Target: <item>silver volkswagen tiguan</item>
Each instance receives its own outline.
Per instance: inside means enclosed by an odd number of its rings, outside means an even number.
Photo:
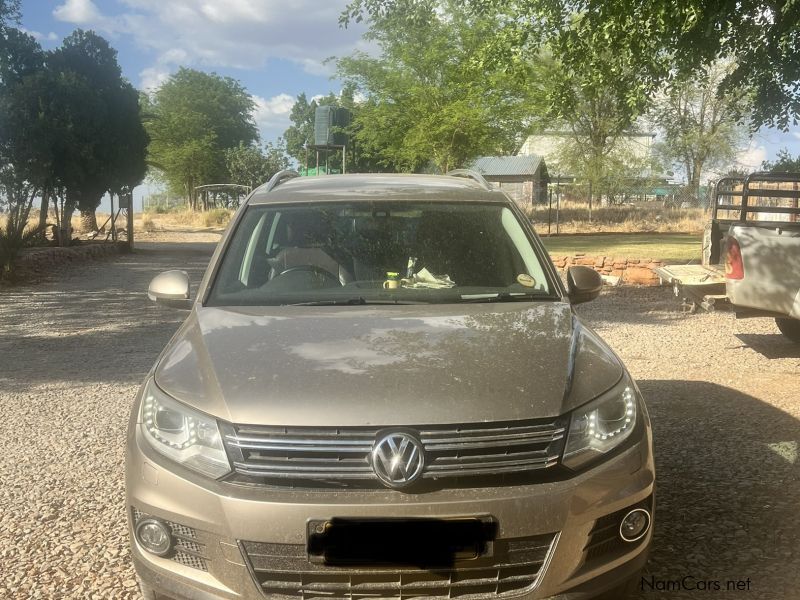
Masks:
[[[219,244],[193,300],[185,271],[169,271],[154,278],[147,294],[158,303],[189,308],[188,317],[161,354],[135,399],[127,437],[126,496],[133,559],[145,599],[368,599],[620,598],[637,583],[653,535],[654,471],[650,423],[640,392],[618,357],[576,315],[572,306],[598,296],[603,281],[589,267],[571,267],[563,284],[537,236],[514,202],[475,173],[460,171],[444,176],[402,175],[351,175],[306,177],[283,171],[247,198]]]

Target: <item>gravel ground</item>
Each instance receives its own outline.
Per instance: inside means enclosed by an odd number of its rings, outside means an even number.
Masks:
[[[123,510],[123,441],[131,400],[138,385],[185,314],[149,304],[143,293],[151,276],[170,267],[185,268],[196,283],[213,248],[213,237],[184,234],[180,243],[144,242],[136,253],[83,265],[28,286],[0,290],[0,598],[138,598],[129,557]],[[645,588],[638,598],[800,598],[800,465],[798,458],[800,406],[800,348],[784,341],[771,321],[760,319],[736,321],[728,314],[681,315],[677,302],[666,289],[615,288],[579,310],[623,358],[638,381],[649,405],[655,434],[658,483],[655,543],[645,578],[655,589]],[[728,581],[739,581],[750,590],[726,591]]]

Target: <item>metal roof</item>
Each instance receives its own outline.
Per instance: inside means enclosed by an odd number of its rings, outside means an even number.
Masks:
[[[475,170],[488,177],[501,176],[519,176],[528,175],[532,176],[536,175],[542,163],[542,157],[537,155],[523,155],[519,156],[487,156],[476,159],[470,168]]]

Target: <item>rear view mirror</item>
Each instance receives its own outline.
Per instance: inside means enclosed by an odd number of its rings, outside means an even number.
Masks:
[[[598,297],[603,285],[603,281],[601,276],[598,272],[591,268],[586,266],[571,266],[567,272],[567,280],[568,294],[571,304],[577,304],[587,302],[592,300]]]
[[[151,280],[147,294],[149,299],[157,303],[177,308],[183,308],[187,309],[191,307],[190,294],[190,280],[187,272],[180,270],[169,270],[161,273]]]

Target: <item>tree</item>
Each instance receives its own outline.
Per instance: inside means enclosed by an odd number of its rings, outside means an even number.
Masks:
[[[14,262],[21,248],[40,232],[38,228],[28,228],[28,221],[36,194],[36,188],[20,173],[10,164],[5,164],[0,167],[0,207],[4,207],[7,213],[5,222],[0,231],[0,279],[4,279],[10,275],[13,269]]]
[[[104,194],[113,189],[136,185],[142,181],[145,172],[144,155],[148,141],[142,125],[138,102],[138,94],[122,76],[116,52],[107,41],[93,32],[78,29],[65,39],[61,47],[50,54],[47,61],[49,68],[70,84],[70,91],[64,99],[63,111],[70,117],[71,125],[68,136],[72,151],[65,162],[62,181],[68,195],[67,207],[76,206],[81,212],[83,230],[97,230],[95,212]]]
[[[477,155],[511,150],[519,140],[521,121],[519,94],[509,93],[514,87],[515,80],[498,71],[488,73],[473,60],[475,53],[492,39],[497,24],[489,18],[474,18],[459,9],[455,2],[442,2],[447,11],[440,11],[436,2],[416,2],[412,22],[407,12],[371,13],[366,37],[380,47],[379,58],[359,52],[337,61],[339,76],[367,96],[354,117],[355,138],[363,153],[385,167],[403,171],[421,170],[430,162],[440,172],[462,166]]]
[[[124,83],[114,94],[115,98],[112,104],[111,121],[112,125],[109,138],[114,141],[109,151],[108,161],[110,165],[108,193],[119,195],[132,193],[133,188],[144,180],[147,173],[147,150],[149,138],[143,124],[138,92],[128,81]]]
[[[777,172],[781,172],[800,173],[800,154],[796,157],[792,157],[787,148],[783,148],[777,151],[776,158],[774,161],[763,161],[762,165],[762,169],[766,171]]]
[[[654,121],[664,133],[661,153],[667,161],[676,163],[682,167],[686,175],[690,193],[697,197],[701,179],[705,171],[711,168],[722,168],[731,165],[746,135],[746,130],[740,123],[740,116],[750,112],[750,97],[745,91],[725,92],[721,89],[722,82],[737,67],[729,61],[717,62],[694,76],[680,76],[673,80],[657,100],[652,112]]]
[[[147,142],[139,114],[138,95],[131,85],[122,79],[115,52],[104,39],[91,32],[77,30],[55,51],[45,54],[32,38],[14,29],[7,29],[0,59],[0,133],[0,150],[6,163],[14,167],[6,171],[6,177],[15,176],[41,194],[40,228],[45,227],[50,199],[55,203],[57,232],[62,243],[68,243],[71,237],[71,215],[75,208],[80,208],[87,221],[85,227],[96,229],[94,213],[104,193],[139,184],[144,174],[144,154]]]
[[[0,0],[0,34],[6,33],[5,32],[5,27],[8,22],[18,22],[20,17],[20,0]],[[2,40],[2,36],[0,35],[0,40]]]
[[[287,168],[289,164],[281,139],[275,146],[268,142],[263,149],[254,145],[247,146],[242,143],[235,148],[226,150],[225,155],[227,169],[232,183],[246,185],[253,189],[266,182],[277,172]]]
[[[592,73],[597,64],[611,59],[603,49],[596,49],[579,70],[569,69],[553,56],[543,53],[531,63],[529,79],[537,84],[532,92],[544,102],[538,106],[528,103],[532,108],[532,124],[535,130],[557,130],[564,138],[555,150],[555,160],[549,171],[571,175],[582,182],[589,184],[589,206],[594,194],[614,194],[614,189],[627,178],[640,176],[651,165],[642,163],[629,146],[629,135],[637,126],[637,113],[623,97],[592,79]],[[626,71],[621,71],[620,77],[630,77]]]
[[[160,170],[170,187],[188,199],[190,206],[197,208],[194,189],[197,185],[228,181],[228,175],[225,162],[225,150],[235,148],[240,144],[248,145],[259,139],[252,115],[254,107],[253,99],[240,83],[233,79],[186,68],[182,68],[156,90],[152,97],[145,99],[145,126],[150,138],[149,154],[151,164]]]
[[[641,112],[656,91],[676,74],[689,75],[710,65],[721,56],[732,57],[737,65],[722,81],[722,91],[729,92],[746,88],[754,92],[753,126],[776,125],[784,129],[800,115],[800,48],[797,25],[800,20],[800,4],[787,0],[722,0],[711,3],[701,0],[688,0],[677,4],[669,0],[609,2],[605,0],[467,0],[465,4],[477,15],[496,15],[498,26],[495,37],[485,48],[480,59],[494,68],[510,69],[546,48],[569,70],[585,69],[588,58],[600,49],[608,52],[607,60],[597,62],[591,71],[591,86],[613,90],[637,112]],[[406,13],[413,20],[420,6],[429,6],[435,0],[353,0],[341,17],[341,23],[394,13]],[[634,77],[619,77],[624,70]]]
[[[0,278],[6,277],[10,272],[19,249],[40,232],[39,228],[28,228],[28,221],[38,189],[35,180],[41,156],[36,153],[36,141],[30,138],[31,120],[19,118],[18,90],[23,81],[44,66],[44,55],[38,43],[30,36],[12,28],[0,29],[0,122],[0,205],[7,213],[4,226],[0,232]],[[0,3],[0,20],[8,14],[8,4]]]

